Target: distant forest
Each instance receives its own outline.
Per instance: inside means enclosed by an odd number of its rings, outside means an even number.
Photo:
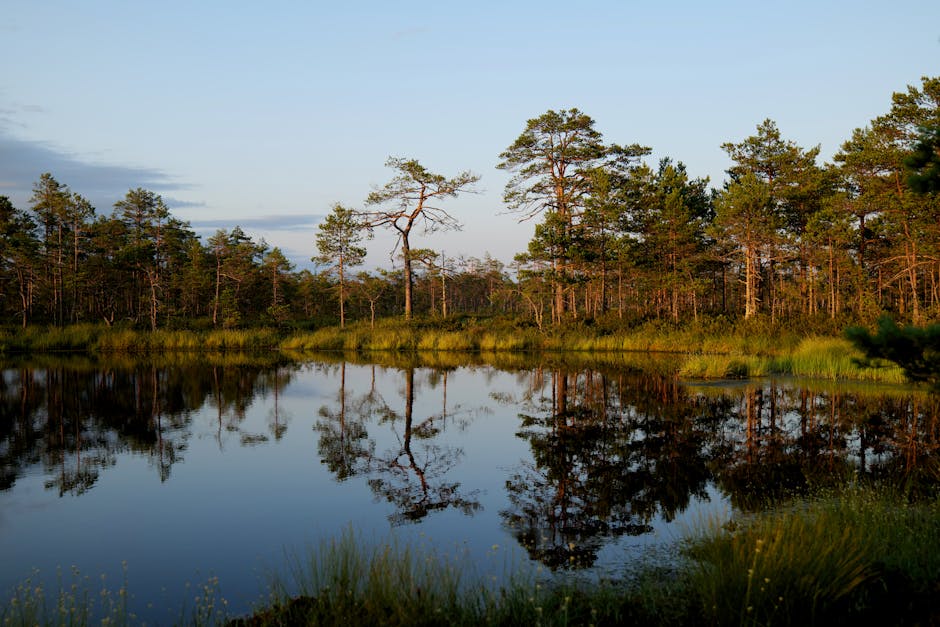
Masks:
[[[450,178],[430,172],[415,160],[389,159],[395,177],[356,210],[337,205],[309,239],[319,271],[296,270],[280,251],[246,235],[237,225],[201,240],[186,223],[172,216],[159,194],[132,188],[107,216],[50,173],[39,174],[28,207],[19,208],[0,195],[0,325],[60,325],[89,322],[152,328],[274,325],[307,327],[388,316],[511,315],[544,326],[578,320],[606,320],[626,324],[655,319],[683,322],[704,316],[761,317],[781,323],[870,321],[885,313],[916,324],[940,320],[940,78],[923,78],[921,85],[893,94],[890,110],[852,133],[830,163],[818,163],[819,147],[802,147],[784,137],[774,121],[765,119],[751,136],[721,145],[733,162],[718,190],[706,179],[690,178],[683,163],[668,158],[649,165],[650,147],[606,143],[589,116],[577,109],[550,111],[527,122],[521,135],[501,153],[499,166],[513,175],[504,192],[505,208],[534,223],[534,237],[509,266],[490,258],[449,258],[431,248],[413,247],[412,234],[425,246],[433,246],[433,231],[460,226],[447,211],[447,199],[472,190],[478,177],[467,171]],[[365,256],[360,244],[376,228],[398,235],[395,267],[371,273],[359,270]]]

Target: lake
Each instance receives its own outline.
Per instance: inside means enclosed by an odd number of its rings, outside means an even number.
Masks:
[[[93,590],[128,588],[131,612],[148,622],[173,622],[210,579],[232,614],[245,614],[267,597],[272,576],[285,574],[287,562],[353,530],[365,545],[393,540],[454,556],[476,573],[501,575],[511,568],[532,568],[548,576],[617,577],[641,559],[668,559],[675,539],[704,524],[747,515],[776,498],[863,477],[912,490],[937,481],[939,398],[913,389],[782,380],[695,384],[676,381],[669,365],[649,356],[623,356],[599,361],[540,356],[504,356],[494,363],[459,355],[351,357],[328,355],[294,358],[272,355],[156,356],[150,359],[53,357],[4,363],[0,385],[0,587],[5,592],[27,579],[51,592],[77,576]]]

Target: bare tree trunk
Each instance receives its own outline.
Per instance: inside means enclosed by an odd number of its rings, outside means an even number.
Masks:
[[[755,262],[756,252],[752,246],[748,246],[745,253],[745,320],[753,317],[756,313],[756,305],[757,301],[756,294],[757,284]]]
[[[410,247],[408,239],[407,232],[402,234],[402,250],[404,262],[404,280],[405,284],[404,289],[405,300],[404,305],[404,315],[406,320],[411,321],[413,312],[412,309],[412,302],[413,282]]]
[[[217,252],[216,257],[217,262],[215,288],[215,296],[213,304],[213,309],[212,316],[213,326],[217,326],[217,318],[220,296],[221,270],[221,257]]]

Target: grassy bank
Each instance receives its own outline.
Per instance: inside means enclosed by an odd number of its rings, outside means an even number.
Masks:
[[[809,337],[802,340],[793,348],[773,355],[719,354],[705,354],[689,355],[679,368],[680,377],[696,379],[743,378],[777,375],[795,376],[835,380],[849,380],[901,384],[907,382],[902,369],[896,365],[882,360],[870,362],[863,359],[864,355],[847,340],[833,337]]]
[[[25,329],[0,329],[0,354],[43,353],[73,351],[104,353],[133,353],[199,351],[244,351],[276,348],[282,336],[275,330],[268,328],[247,329],[167,330],[146,331],[101,325],[82,324],[63,327],[32,327]]]
[[[547,580],[529,567],[509,567],[499,574],[469,572],[461,555],[443,557],[417,548],[386,543],[369,549],[352,531],[312,551],[271,586],[270,601],[250,616],[233,620],[225,615],[225,603],[215,579],[200,588],[194,602],[180,612],[178,624],[293,625],[298,624],[465,625],[610,625],[929,624],[940,620],[940,502],[910,503],[902,497],[868,489],[851,489],[790,503],[745,519],[704,523],[678,543],[678,557],[667,565],[649,562],[631,567],[621,579],[601,581]],[[67,582],[58,590],[45,591],[25,582],[0,609],[0,623],[5,625],[86,624],[106,618],[110,624],[137,624],[126,608],[127,582],[113,593],[96,593]]]
[[[679,376],[692,379],[744,378],[776,375],[903,384],[906,380],[900,367],[884,361],[865,363],[862,353],[847,340],[833,336],[803,336],[795,331],[769,330],[719,321],[706,324],[681,327],[653,324],[617,331],[580,326],[559,328],[545,333],[530,327],[517,328],[507,321],[469,322],[460,327],[455,321],[450,328],[440,328],[439,324],[384,321],[373,329],[365,325],[353,325],[345,329],[330,327],[311,333],[290,336],[280,343],[282,349],[301,353],[315,351],[378,352],[469,352],[492,355],[497,361],[500,354],[524,352],[607,355],[656,352],[683,355],[677,360]]]
[[[298,350],[414,351],[419,350],[500,352],[505,351],[632,352],[710,353],[766,355],[793,348],[802,337],[796,332],[782,332],[778,329],[768,330],[756,325],[735,324],[723,319],[681,326],[659,323],[648,323],[637,326],[626,327],[611,323],[605,325],[580,323],[542,329],[514,319],[464,317],[445,320],[419,320],[409,323],[399,319],[383,319],[373,328],[364,323],[355,323],[346,328],[326,327],[313,332],[293,335],[282,341],[282,347]]]
[[[906,380],[899,368],[886,362],[862,365],[862,354],[846,340],[835,336],[808,336],[796,330],[718,319],[680,326],[652,322],[629,328],[607,325],[576,324],[544,330],[510,318],[477,319],[469,316],[443,320],[431,319],[406,322],[400,319],[383,319],[373,328],[366,323],[355,323],[346,328],[326,327],[313,332],[291,333],[269,328],[245,329],[144,331],[92,325],[0,330],[0,354],[36,354],[71,351],[111,354],[279,350],[299,358],[317,352],[425,354],[462,354],[486,355],[490,361],[507,361],[503,356],[535,353],[548,354],[607,356],[652,352],[682,355],[677,361],[679,376],[692,379],[743,378],[772,375],[787,375],[828,379],[901,383]]]

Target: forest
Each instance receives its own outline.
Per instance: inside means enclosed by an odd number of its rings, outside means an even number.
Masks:
[[[139,328],[233,328],[259,325],[306,329],[393,316],[506,315],[545,328],[574,321],[602,321],[623,326],[656,319],[680,323],[706,316],[764,320],[791,326],[868,323],[885,314],[919,325],[940,319],[940,77],[927,78],[892,95],[890,109],[845,140],[831,163],[819,163],[820,146],[803,147],[786,138],[772,119],[760,123],[753,134],[721,145],[733,164],[717,188],[708,179],[690,178],[683,162],[667,158],[648,164],[651,147],[608,143],[588,115],[576,109],[549,111],[527,122],[522,132],[499,156],[499,167],[512,175],[504,191],[505,209],[534,224],[534,237],[509,265],[488,257],[451,257],[413,244],[433,245],[433,231],[460,227],[446,208],[446,200],[472,190],[479,177],[468,170],[451,178],[429,171],[415,159],[389,159],[394,178],[370,194],[361,210],[336,205],[310,236],[315,271],[295,269],[282,252],[250,237],[236,224],[202,240],[187,223],[173,216],[158,193],[132,188],[105,213],[51,173],[39,174],[27,207],[17,207],[0,195],[0,324],[8,327],[92,322]],[[375,229],[389,229],[397,238],[394,267],[365,272],[363,242]]]

